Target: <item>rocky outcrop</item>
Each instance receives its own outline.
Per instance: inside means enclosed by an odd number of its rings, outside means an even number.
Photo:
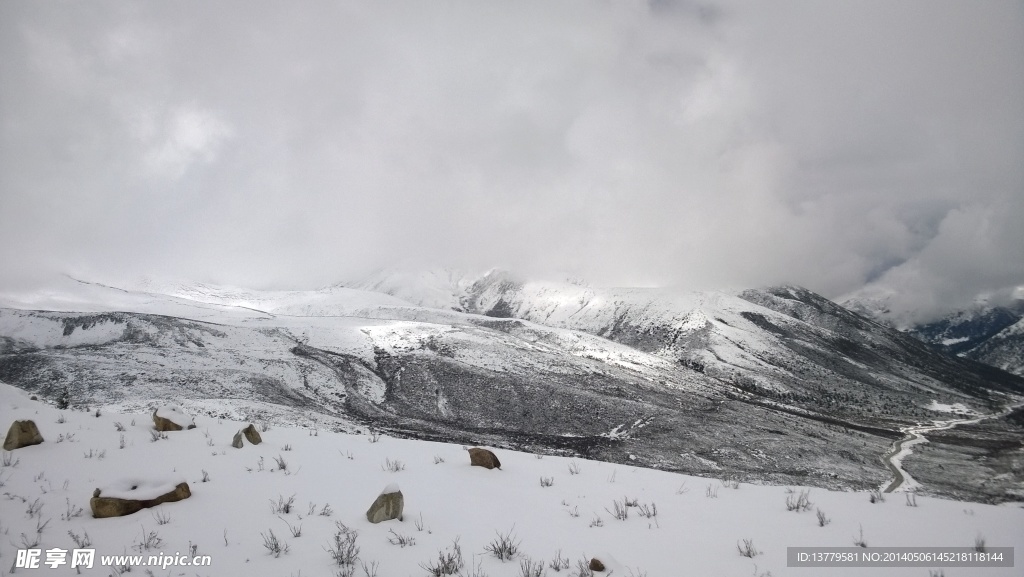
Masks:
[[[474,447],[469,449],[469,453],[471,462],[471,466],[480,466],[488,469],[501,468],[500,462],[493,452],[488,450]]]
[[[393,519],[397,519],[401,520],[404,507],[404,497],[397,485],[392,484],[385,488],[369,508],[366,513],[367,520],[374,524]]]
[[[132,487],[126,491],[115,491],[116,496],[102,496],[102,491],[98,488],[94,491],[93,496],[90,500],[90,506],[94,518],[103,518],[123,516],[167,502],[176,502],[190,497],[191,493],[187,482],[181,482],[169,491],[149,498],[145,489],[140,490],[139,498],[132,498],[123,496],[139,489],[138,485]]]
[[[42,443],[43,439],[34,421],[30,420],[16,421],[11,425],[4,442],[3,447],[4,451],[12,451],[16,449]]]
[[[589,569],[592,571],[603,572],[605,569],[605,565],[600,560],[596,558],[592,558],[589,564]]]

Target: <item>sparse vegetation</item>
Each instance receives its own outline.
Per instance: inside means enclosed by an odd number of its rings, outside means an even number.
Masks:
[[[388,542],[394,545],[397,545],[403,548],[407,546],[415,545],[415,538],[410,536],[405,535],[395,532],[392,528],[389,532]]]
[[[279,455],[274,458],[277,465],[277,469],[287,473],[288,470],[288,465],[283,456]]]
[[[540,479],[540,486],[543,487],[550,487],[553,485],[553,481],[554,481],[553,477],[547,477],[541,476]]]
[[[819,527],[824,527],[832,521],[826,516],[825,512],[820,509],[816,509],[816,514],[817,520]]]
[[[519,550],[520,540],[515,537],[511,528],[506,534],[497,533],[496,538],[483,548],[501,561],[507,561],[512,559],[519,555]]]
[[[752,539],[743,539],[741,544],[737,541],[737,549],[740,555],[745,557],[752,558],[762,553],[754,546]]]
[[[163,541],[155,531],[146,531],[144,525],[142,528],[142,539],[133,544],[132,548],[140,553],[143,551],[147,551],[160,548],[163,543]]]
[[[800,491],[798,495],[792,489],[787,489],[786,507],[787,511],[801,512],[808,511],[813,505],[809,499],[809,495],[810,491],[806,489]]]
[[[624,521],[628,519],[629,513],[629,509],[624,501],[615,500],[613,503],[613,510],[605,509],[613,518]]]
[[[337,566],[347,566],[354,567],[358,557],[360,549],[356,543],[358,536],[358,532],[348,527],[340,521],[335,521],[336,530],[329,546],[324,548],[331,556]]]
[[[291,534],[294,538],[301,537],[302,533],[302,524],[294,525],[290,524],[287,520],[279,516],[279,518],[285,523]]]
[[[273,533],[272,529],[268,529],[268,533],[261,533],[264,548],[277,559],[280,555],[289,553],[290,547],[287,543],[282,541]]]
[[[853,542],[855,546],[865,548],[868,546],[864,538],[862,524],[859,528],[858,536],[855,537]]]
[[[171,520],[170,515],[164,511],[158,509],[153,513],[153,517],[156,521],[158,525],[164,525],[168,524]]]
[[[885,502],[884,493],[877,489],[870,491],[869,496],[869,502],[873,504],[880,502]]]
[[[405,464],[399,460],[391,460],[390,458],[386,458],[385,462],[382,466],[382,470],[390,472],[395,473],[399,472],[405,469]]]
[[[650,505],[645,503],[636,505],[637,510],[639,515],[645,518],[651,519],[657,521],[657,517],[658,513],[656,504],[652,502]]]
[[[452,545],[444,550],[440,550],[436,560],[428,563],[421,563],[420,567],[427,571],[432,577],[442,577],[446,575],[454,575],[461,571],[464,567],[464,561],[458,537],[453,540]]]
[[[76,547],[80,549],[90,547],[92,543],[89,535],[87,531],[83,531],[83,535],[79,535],[70,530],[69,529],[67,533],[74,543],[75,543]]]
[[[544,564],[543,560],[534,561],[528,557],[525,557],[520,560],[520,577],[543,577],[545,573]]]
[[[286,499],[281,494],[275,503],[271,498],[270,503],[272,512],[278,514],[290,514],[294,505],[295,494]]]
[[[41,517],[41,513],[44,503],[39,500],[41,499],[37,498],[32,502],[29,505],[26,511],[28,518]]]
[[[566,557],[562,557],[562,553],[561,548],[555,552],[554,558],[549,562],[548,566],[556,572],[566,569],[566,570],[570,568],[570,560]]]
[[[568,466],[568,470],[571,475],[576,475],[580,474],[581,470],[580,466],[575,461],[571,461]]]

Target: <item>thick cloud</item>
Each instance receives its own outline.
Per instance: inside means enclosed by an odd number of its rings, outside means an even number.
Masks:
[[[1024,283],[1024,7],[1018,2],[864,2],[846,3],[538,2],[241,2],[109,3],[7,2],[0,4],[0,249],[8,285],[52,269],[105,278],[154,274],[260,286],[317,286],[398,261],[468,267],[504,266],[538,275],[570,274],[613,284],[748,285],[792,281],[835,296],[869,285],[915,295],[900,306],[936,310]]]

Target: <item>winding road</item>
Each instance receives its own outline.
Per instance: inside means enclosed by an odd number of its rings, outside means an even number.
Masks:
[[[941,430],[948,430],[960,425],[978,423],[985,420],[1003,417],[1024,406],[1024,402],[1008,406],[1004,410],[997,413],[966,419],[934,421],[930,424],[909,426],[899,429],[907,436],[894,442],[890,450],[882,459],[883,463],[892,471],[894,478],[882,491],[888,493],[905,488],[910,488],[919,484],[901,467],[902,460],[913,452],[911,446],[926,442],[925,433]]]

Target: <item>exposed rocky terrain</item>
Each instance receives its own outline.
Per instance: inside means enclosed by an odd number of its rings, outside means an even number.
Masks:
[[[378,280],[369,292],[353,286],[320,291],[264,294],[213,287],[135,290],[116,296],[90,285],[92,299],[48,308],[79,308],[74,312],[0,309],[0,379],[57,403],[136,410],[167,399],[196,412],[242,420],[282,421],[345,430],[378,428],[413,437],[516,447],[744,480],[849,488],[880,487],[890,476],[880,459],[905,425],[944,417],[934,406],[955,406],[975,415],[994,411],[1024,394],[1023,379],[972,361],[940,354],[912,337],[856,315],[808,291],[795,287],[691,294],[649,289],[596,289],[581,285],[518,282],[505,273],[493,273],[469,282],[451,276],[426,287],[404,284],[400,295]],[[1023,479],[1020,470],[1007,466],[1004,490],[948,479],[943,483],[922,481],[927,491],[997,500],[1015,497]],[[942,458],[972,468],[972,455],[958,454]],[[1019,459],[1021,449],[1005,448],[1002,459]]]

